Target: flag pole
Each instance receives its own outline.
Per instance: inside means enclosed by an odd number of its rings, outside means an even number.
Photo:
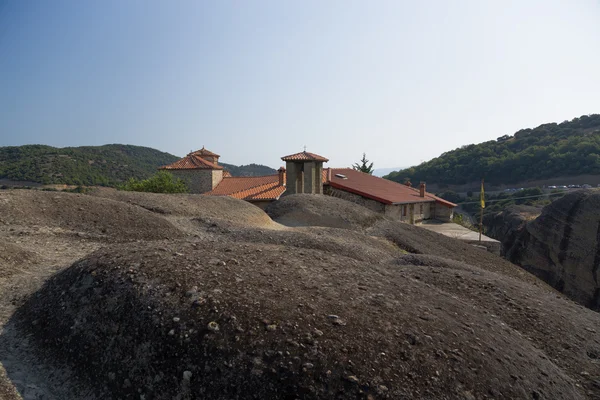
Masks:
[[[484,201],[484,180],[483,177],[481,181],[480,198],[480,214],[479,235],[479,242],[481,242],[482,238],[483,217]]]

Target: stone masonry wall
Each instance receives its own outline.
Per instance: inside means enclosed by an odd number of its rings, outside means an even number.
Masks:
[[[213,170],[174,170],[171,171],[174,176],[183,180],[186,184],[190,192],[191,193],[198,194],[205,193],[213,189]],[[222,178],[222,170],[221,173]]]
[[[324,194],[350,201],[363,206],[373,211],[381,213],[392,219],[404,222],[417,224],[427,219],[437,218],[437,215],[434,216],[434,211],[437,210],[434,202],[393,205],[386,205],[374,200],[368,199],[359,195],[337,189],[328,185],[324,187]],[[446,207],[439,211],[441,218],[437,219],[446,220],[451,220],[452,210]],[[413,214],[411,219],[411,213]]]
[[[448,222],[452,220],[453,212],[453,208],[449,207],[447,207],[441,204],[436,202],[435,205],[434,218],[441,221]]]
[[[222,180],[223,178],[223,170],[213,170],[212,173],[212,186],[211,190],[215,188]]]

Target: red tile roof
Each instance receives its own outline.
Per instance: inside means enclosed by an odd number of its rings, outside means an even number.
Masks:
[[[323,182],[333,187],[369,198],[385,204],[403,204],[412,203],[431,202],[435,201],[449,207],[454,207],[457,205],[426,192],[424,197],[420,197],[420,193],[419,189],[411,188],[393,181],[381,178],[349,168],[328,168],[323,170]],[[336,174],[344,175],[346,179],[336,176]],[[329,174],[329,170],[331,170],[331,181],[328,180]]]
[[[205,149],[203,145],[203,148],[199,150],[195,151],[191,153],[190,154],[202,156],[210,156],[219,158],[221,156],[217,154]]]
[[[210,162],[204,159],[197,155],[190,153],[185,157],[171,164],[163,166],[158,169],[175,170],[183,170],[204,169],[208,169],[219,170],[223,169],[223,167]]]
[[[206,193],[207,195],[224,196],[228,196],[249,201],[256,200],[277,200],[285,191],[285,186],[279,185],[279,175],[273,175],[253,177],[226,177],[211,191]]]
[[[326,162],[330,161],[326,158],[316,154],[304,151],[299,153],[294,154],[282,157],[281,159],[284,161],[317,161]]]

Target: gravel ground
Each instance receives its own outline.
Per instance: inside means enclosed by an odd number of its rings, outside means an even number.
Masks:
[[[0,243],[8,255],[1,259],[3,271],[12,270],[11,275],[0,279],[0,362],[0,399],[31,398],[57,399],[102,398],[169,399],[333,398],[354,399],[475,399],[492,398],[573,399],[600,398],[600,315],[573,303],[517,267],[489,253],[417,227],[399,224],[370,215],[332,198],[308,198],[308,208],[339,210],[323,226],[313,227],[315,212],[302,219],[302,213],[286,214],[289,223],[303,228],[287,228],[264,218],[257,207],[233,199],[118,193],[88,196],[27,191],[0,191]],[[301,211],[303,199],[295,199]]]

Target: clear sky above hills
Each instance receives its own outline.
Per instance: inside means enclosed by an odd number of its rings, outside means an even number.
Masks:
[[[600,0],[405,1],[136,1],[132,0],[74,1],[0,1],[0,146],[40,143],[61,147],[121,143],[149,146],[181,156],[203,146],[222,155],[222,161],[236,164],[261,163],[276,167],[281,164],[280,157],[303,149],[327,156],[331,166],[345,167],[360,159],[364,151],[377,168],[413,165],[465,144],[477,143],[547,122],[558,122],[585,114],[600,112]]]

